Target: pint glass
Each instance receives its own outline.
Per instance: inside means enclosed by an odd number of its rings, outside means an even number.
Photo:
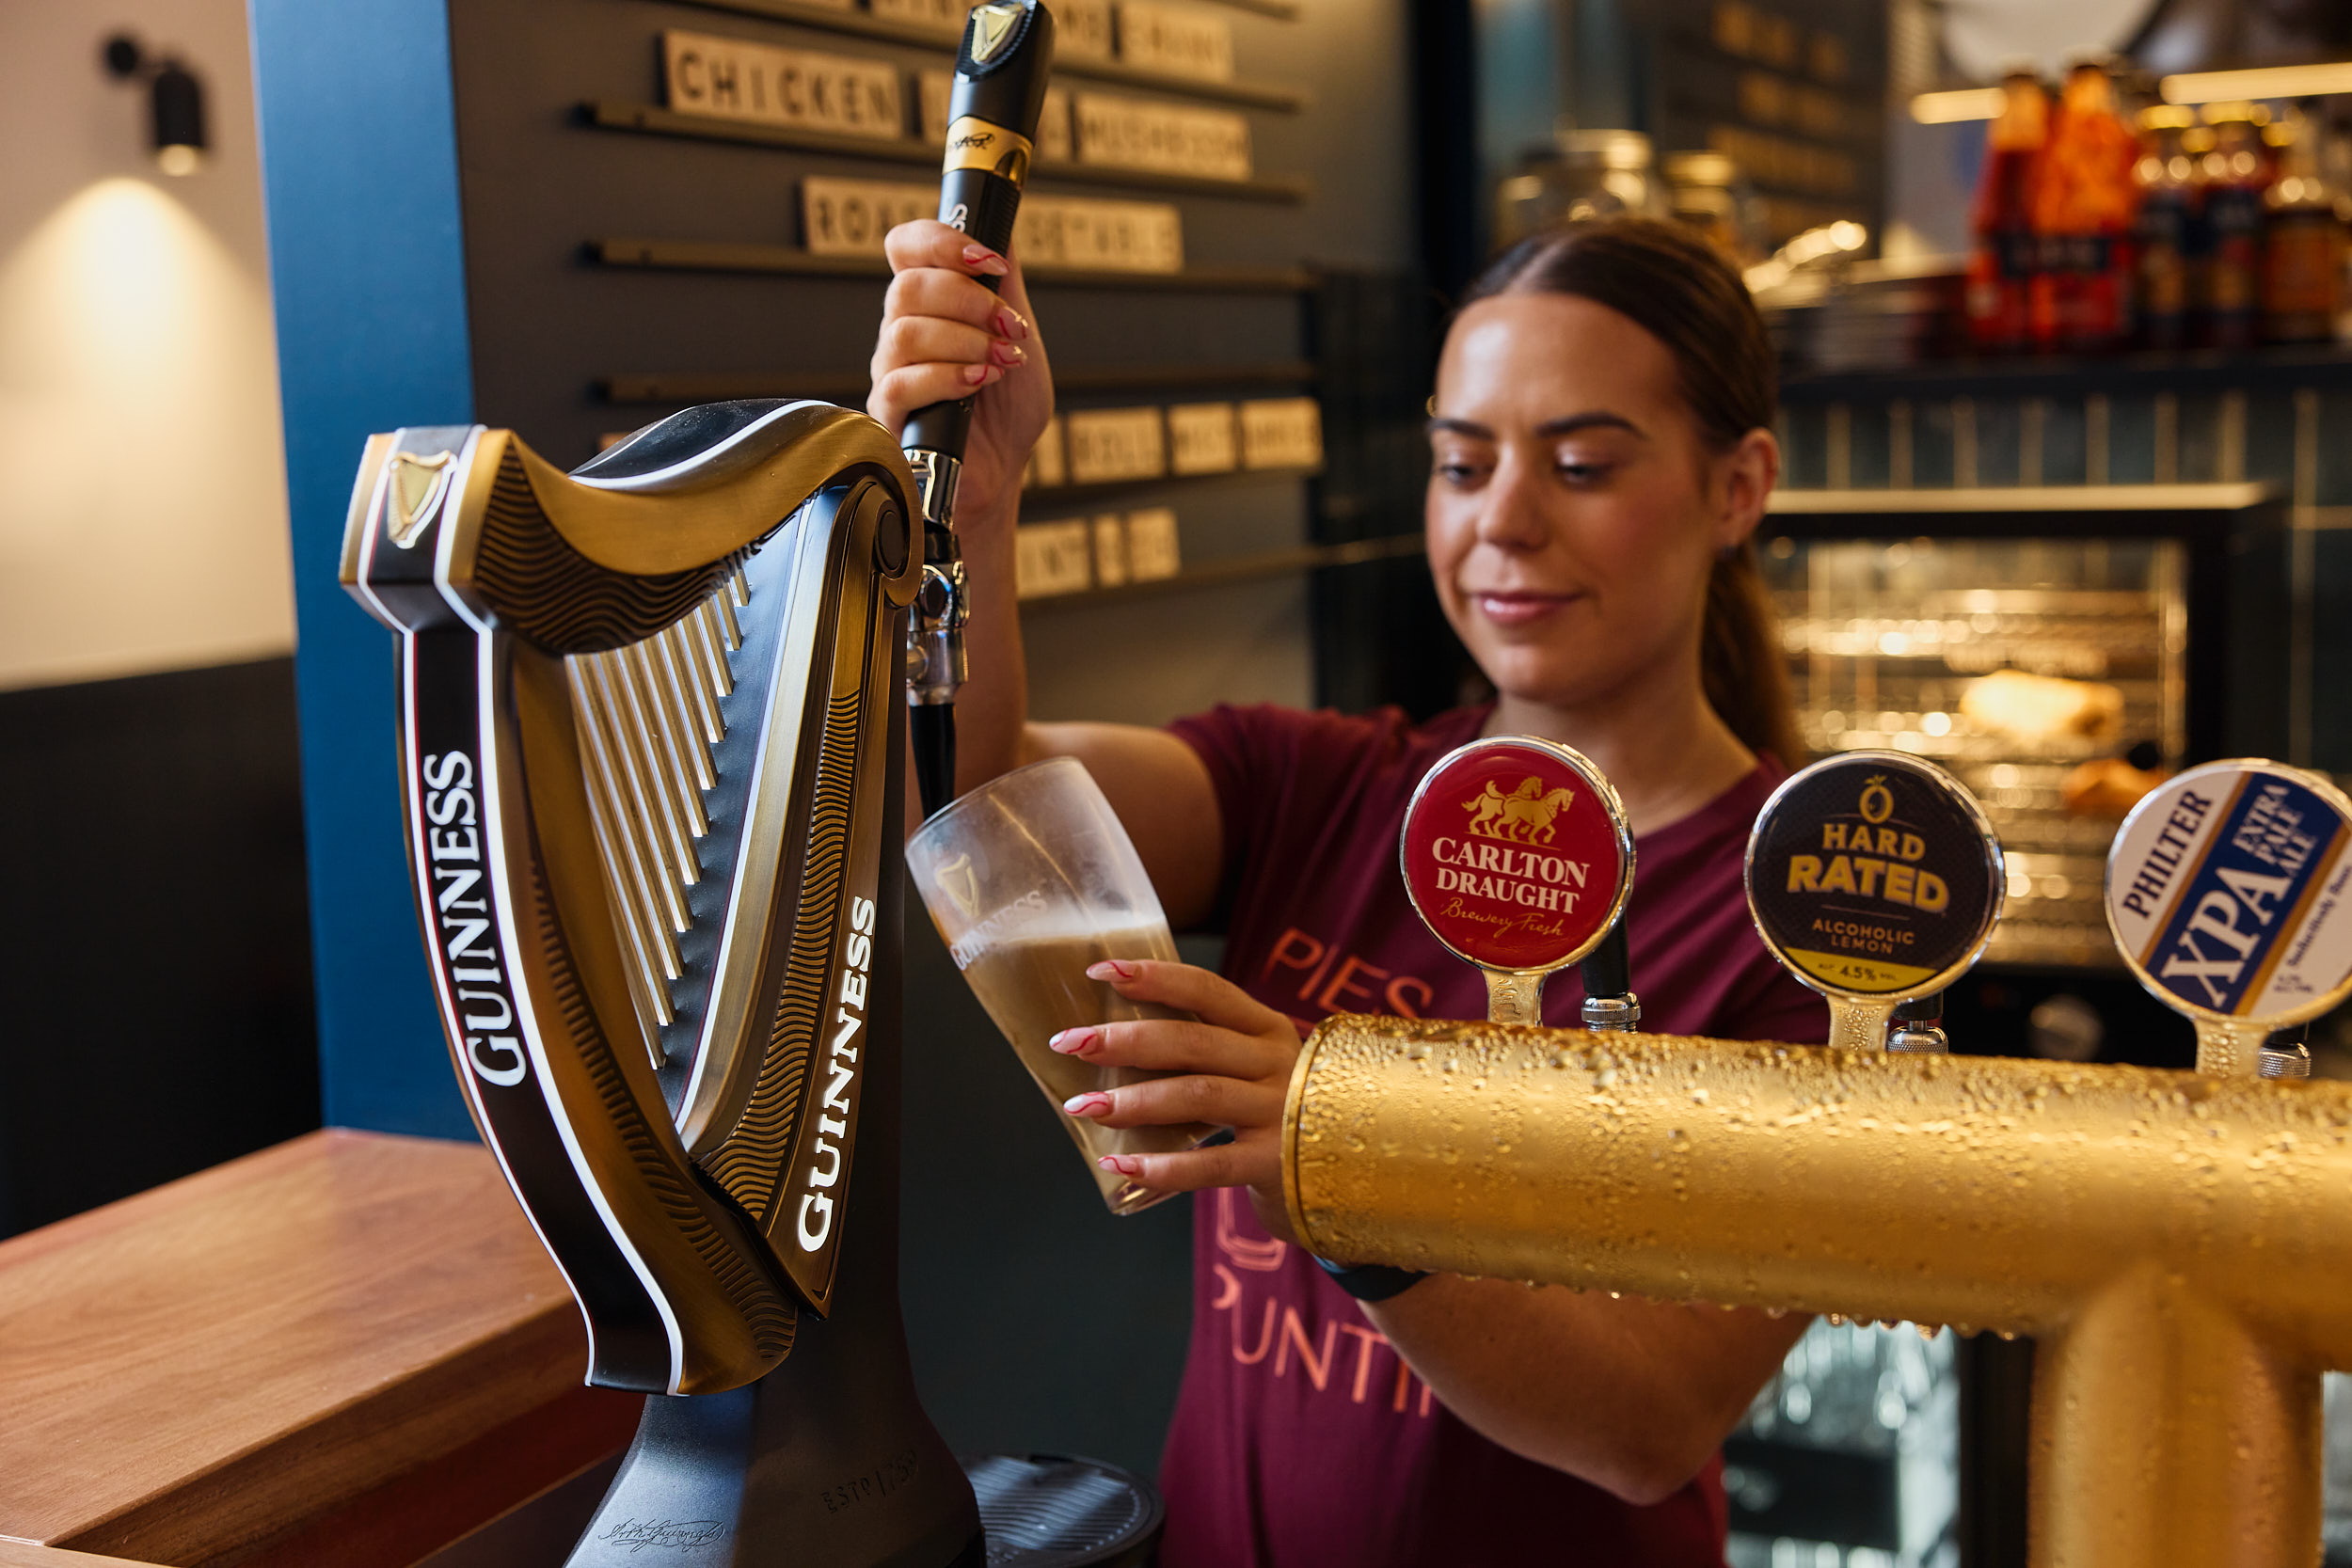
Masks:
[[[960,970],[1075,1141],[1112,1213],[1132,1214],[1167,1196],[1098,1165],[1102,1155],[1183,1151],[1198,1146],[1218,1131],[1202,1123],[1115,1130],[1059,1110],[1066,1099],[1163,1074],[1096,1064],[1054,1051],[1047,1042],[1058,1031],[1084,1025],[1189,1015],[1127,1000],[1084,972],[1104,959],[1177,959],[1168,923],[1135,848],[1090,774],[1076,759],[1057,758],[1016,769],[975,789],[926,822],[907,844],[907,863],[933,921]]]

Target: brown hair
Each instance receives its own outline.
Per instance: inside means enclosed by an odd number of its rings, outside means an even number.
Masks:
[[[1665,345],[1676,362],[1680,393],[1710,451],[1726,451],[1753,430],[1772,428],[1777,405],[1777,374],[1771,341],[1745,285],[1725,261],[1694,231],[1679,224],[1642,217],[1621,216],[1566,226],[1522,241],[1493,261],[1472,284],[1463,304],[1512,293],[1561,293],[1588,299],[1631,319]],[[1701,683],[1711,707],[1746,746],[1794,769],[1805,760],[1772,609],[1750,540],[1718,557],[1709,574],[1701,640]]]

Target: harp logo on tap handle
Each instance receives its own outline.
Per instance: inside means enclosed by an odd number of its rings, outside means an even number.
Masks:
[[[1449,950],[1486,972],[1494,1015],[1501,1022],[1540,1022],[1539,992],[1545,975],[1592,954],[1616,926],[1631,885],[1634,859],[1630,834],[1615,791],[1590,762],[1570,748],[1528,736],[1474,741],[1441,759],[1416,788],[1400,838],[1400,862],[1408,895],[1423,922]]]

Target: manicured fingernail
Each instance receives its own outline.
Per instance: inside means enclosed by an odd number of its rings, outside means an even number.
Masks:
[[[998,309],[994,326],[1000,336],[1016,341],[1028,339],[1031,329],[1025,318],[1008,306]]]
[[[1081,1054],[1089,1053],[1101,1044],[1101,1031],[1092,1025],[1062,1031],[1051,1037],[1048,1043],[1053,1049],[1063,1053]]]
[[[1002,368],[994,364],[982,363],[966,366],[961,377],[967,386],[977,387],[985,386],[1002,374]]]
[[[1112,1107],[1111,1097],[1102,1093],[1087,1093],[1073,1097],[1064,1102],[1063,1108],[1067,1114],[1076,1117],[1098,1117],[1108,1114]]]
[[[1140,974],[1140,965],[1134,963],[1116,960],[1107,960],[1089,966],[1086,972],[1088,977],[1098,980],[1129,981]]]
[[[1009,275],[1009,267],[1003,258],[984,247],[977,245],[968,245],[963,247],[962,258],[966,264],[985,275],[1002,277]]]
[[[1130,1179],[1140,1175],[1140,1160],[1131,1156],[1104,1155],[1098,1159],[1099,1167]]]
[[[1007,341],[999,341],[993,343],[991,347],[992,356],[998,364],[1009,367],[1025,364],[1025,351],[1016,344]]]

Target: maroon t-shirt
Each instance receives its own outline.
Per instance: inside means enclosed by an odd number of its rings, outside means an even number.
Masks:
[[[1264,1233],[1243,1192],[1202,1193],[1195,1201],[1195,1295],[1188,1364],[1160,1474],[1169,1511],[1161,1568],[1529,1568],[1549,1562],[1629,1568],[1721,1568],[1727,1516],[1718,1462],[1667,1501],[1644,1509],[1491,1444],[1450,1413],[1307,1254]],[[1397,836],[1412,788],[1444,752],[1477,736],[1487,709],[1455,710],[1417,728],[1393,708],[1363,716],[1224,706],[1172,726],[1207,765],[1223,814],[1228,977],[1304,1024],[1337,1011],[1466,1019],[1486,1016],[1482,975],[1440,947],[1409,907],[1397,868]],[[1827,1037],[1826,1006],[1772,962],[1749,923],[1740,874],[1747,832],[1781,771],[1768,761],[1699,812],[1639,838],[1628,922],[1633,982],[1648,1030],[1814,1043]],[[1574,1027],[1582,993],[1572,971],[1546,985],[1547,1021]]]

